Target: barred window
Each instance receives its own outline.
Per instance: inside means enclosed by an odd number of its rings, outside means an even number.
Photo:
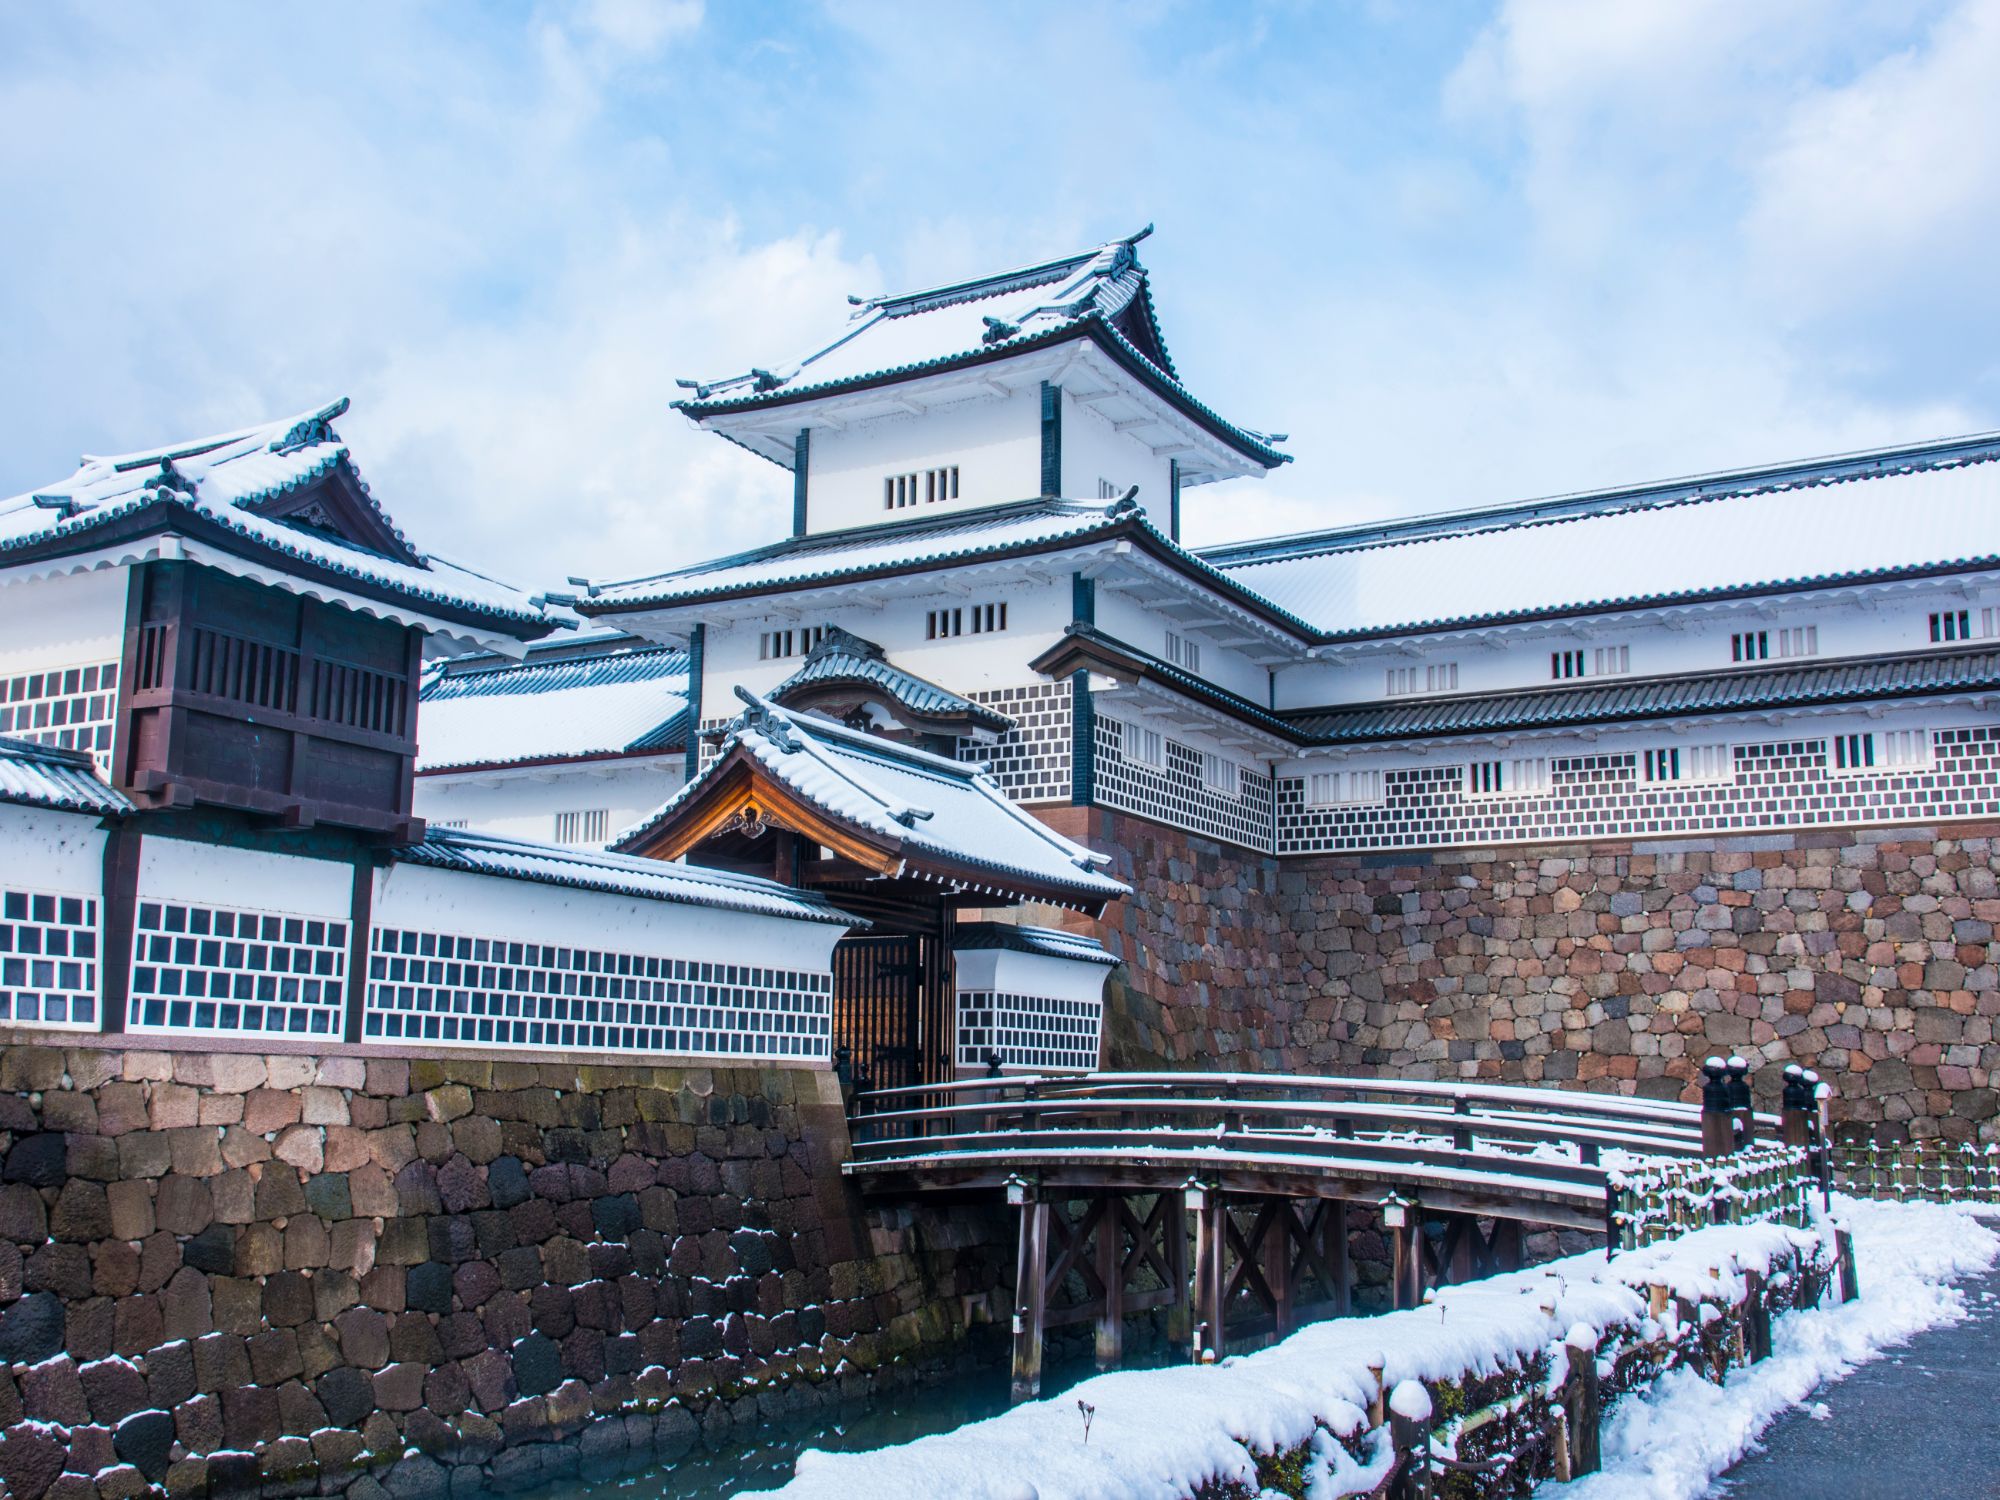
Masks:
[[[959,498],[959,466],[950,465],[921,471],[886,476],[884,482],[885,509],[898,509]]]
[[[1165,657],[1171,663],[1182,667],[1191,672],[1199,672],[1201,667],[1201,648],[1199,642],[1169,630],[1165,635]]]
[[[554,842],[565,845],[597,844],[604,842],[608,835],[608,809],[599,808],[558,812],[554,818]]]

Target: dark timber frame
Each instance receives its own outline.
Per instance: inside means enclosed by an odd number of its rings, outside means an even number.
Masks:
[[[1525,1223],[1603,1231],[1615,1228],[1616,1183],[1597,1158],[1606,1146],[1693,1162],[1703,1154],[1699,1108],[1691,1105],[1555,1090],[1395,1080],[1189,1074],[1109,1074],[967,1081],[880,1092],[857,1099],[852,1157],[843,1169],[871,1197],[1002,1192],[1020,1210],[1014,1330],[1014,1399],[1038,1395],[1045,1330],[1091,1319],[1100,1365],[1117,1362],[1127,1314],[1166,1308],[1169,1341],[1210,1360],[1235,1347],[1284,1337],[1305,1321],[1349,1312],[1354,1296],[1347,1238],[1353,1213],[1376,1216],[1392,1248],[1392,1305],[1414,1307],[1426,1290],[1521,1267]],[[1576,1149],[1574,1159],[1553,1160],[1536,1148],[1562,1142]]]

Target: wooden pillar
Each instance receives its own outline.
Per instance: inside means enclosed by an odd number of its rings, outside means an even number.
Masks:
[[[1102,1208],[1095,1231],[1095,1270],[1102,1287],[1102,1297],[1096,1322],[1095,1361],[1099,1371],[1117,1367],[1122,1357],[1125,1222],[1127,1215],[1125,1199],[1116,1192],[1103,1194]]]
[[[1196,1228],[1195,1311],[1198,1358],[1220,1358],[1226,1343],[1224,1320],[1226,1216],[1220,1192],[1212,1187],[1204,1192],[1195,1210]]]
[[[1328,1212],[1323,1216],[1321,1229],[1324,1247],[1324,1260],[1334,1279],[1333,1298],[1336,1312],[1344,1315],[1352,1312],[1348,1209],[1346,1200],[1336,1200],[1328,1203]]]
[[[1275,1337],[1282,1339],[1295,1330],[1295,1302],[1292,1272],[1294,1237],[1297,1223],[1294,1200],[1282,1196],[1269,1200],[1270,1220],[1262,1245],[1263,1270],[1266,1283],[1272,1296]]]
[[[1188,1259],[1188,1233],[1186,1196],[1184,1192],[1175,1191],[1162,1195],[1168,1200],[1161,1219],[1169,1284],[1175,1289],[1175,1296],[1167,1310],[1165,1337],[1170,1351],[1184,1358],[1190,1348],[1194,1318]]]
[[[1012,1376],[1010,1398],[1014,1404],[1039,1397],[1042,1361],[1050,1206],[1046,1202],[1031,1201],[1021,1205],[1013,1328]]]
[[[1495,1270],[1502,1272],[1520,1271],[1524,1266],[1524,1231],[1521,1221],[1513,1219],[1502,1219],[1495,1222],[1494,1241]]]
[[[1421,1303],[1425,1280],[1422,1257],[1422,1214],[1413,1204],[1405,1209],[1402,1224],[1388,1226],[1392,1242],[1392,1306],[1396,1309],[1414,1308]]]

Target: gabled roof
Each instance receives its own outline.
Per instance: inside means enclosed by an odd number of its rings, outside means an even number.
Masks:
[[[689,660],[684,651],[652,645],[619,632],[602,632],[596,642],[564,642],[532,648],[521,664],[493,656],[447,663],[427,679],[420,693],[418,770],[428,772],[669,752],[684,747],[687,731]]]
[[[727,728],[718,759],[653,815],[618,837],[614,847],[675,859],[727,827],[789,826],[884,878],[911,878],[1012,899],[1042,900],[1092,911],[1129,892],[1122,883],[1097,871],[1108,860],[1061,836],[1009,801],[985,768],[947,759],[778,707],[738,687],[747,710]]]
[[[102,548],[145,536],[173,532],[269,564],[275,571],[326,578],[363,595],[414,602],[429,613],[480,621],[517,637],[543,633],[555,622],[540,603],[515,589],[415,549],[373,498],[332,422],[348,408],[345,400],[253,428],[110,458],[86,456],[72,476],[0,503],[0,567]]]
[[[393,861],[490,877],[506,878],[658,901],[864,928],[869,923],[840,911],[814,894],[755,877],[718,870],[534,842],[485,833],[431,827],[422,842],[393,851]]]
[[[868,579],[935,572],[942,567],[1061,552],[1115,540],[1131,540],[1162,563],[1300,640],[1319,638],[1312,626],[1272,604],[1153,528],[1145,510],[1129,500],[1095,504],[1058,500],[1031,500],[903,522],[810,534],[668,572],[620,582],[591,584],[574,608],[591,617],[825,587]]]
[[[920,719],[970,721],[998,733],[1013,727],[1013,719],[889,663],[882,646],[832,626],[807,655],[801,668],[769,693],[774,702],[786,703],[796,695],[814,689],[853,686],[880,691]]]
[[[850,299],[854,308],[838,336],[792,363],[714,380],[679,382],[695,394],[674,406],[697,419],[806,400],[994,360],[1087,336],[1158,394],[1236,451],[1268,469],[1290,460],[1273,445],[1280,439],[1229,423],[1191,395],[1174,368],[1158,323],[1147,272],[1137,258],[1136,245],[1152,231],[1148,228],[1081,253],[988,276],[891,296]]]
[[[1684,716],[1755,712],[1897,698],[1929,697],[2000,691],[2000,649],[1813,662],[1809,665],[1719,671],[1576,686],[1305,711],[1286,715],[1292,726],[1315,745],[1337,745],[1517,731],[1521,729],[1654,721]]]
[[[1202,556],[1243,585],[1312,622],[1333,641],[1866,582],[2000,565],[2000,434],[1987,434],[1491,508],[1204,549]]]
[[[116,815],[133,812],[133,803],[98,777],[92,758],[85,752],[44,745],[12,737],[0,737],[0,801],[81,813]]]

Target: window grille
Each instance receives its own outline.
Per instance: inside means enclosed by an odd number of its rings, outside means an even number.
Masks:
[[[1100,478],[1097,483],[1099,499],[1116,499],[1122,491],[1109,479]]]
[[[1348,803],[1377,803],[1382,801],[1383,773],[1378,769],[1313,772],[1307,776],[1307,799],[1314,805],[1324,806]]]
[[[93,756],[101,774],[108,774],[116,706],[118,663],[111,662],[0,677],[0,734],[85,752]]]
[[[1642,753],[1641,762],[1643,778],[1648,783],[1672,782],[1682,779],[1681,751],[1678,747],[1663,748],[1649,748]]]
[[[1557,681],[1585,676],[1585,652],[1581,649],[1555,651],[1551,653],[1551,678]]]
[[[807,654],[825,637],[829,626],[813,626],[760,632],[760,660],[781,660]]]
[[[1171,663],[1192,672],[1199,672],[1201,664],[1200,642],[1169,630],[1165,635],[1165,657]]]
[[[1525,796],[1545,792],[1548,787],[1548,763],[1546,758],[1528,758],[1474,762],[1468,766],[1467,789],[1469,794],[1483,796],[1506,794]]]
[[[464,818],[457,819],[427,819],[429,826],[442,829],[466,829],[469,825],[469,820]]]
[[[1199,778],[1204,787],[1232,796],[1237,795],[1240,787],[1240,768],[1236,762],[1218,753],[1203,751],[1199,753]]]
[[[1928,616],[1930,641],[1934,643],[1954,642],[1971,639],[1971,618],[1969,609],[1961,609],[1933,612]],[[1982,611],[1982,616],[1989,615],[1990,611]]]
[[[1421,692],[1433,693],[1455,691],[1458,686],[1458,662],[1431,663],[1425,666],[1395,667],[1386,669],[1386,692],[1389,697]]]
[[[1818,638],[1816,625],[1783,628],[1777,632],[1780,656],[1787,658],[1811,656],[1818,654]]]
[[[1734,633],[1731,637],[1732,662],[1751,662],[1767,659],[1770,655],[1768,631],[1760,630]]]
[[[558,812],[554,819],[554,842],[565,845],[602,844],[608,836],[608,809],[599,808]]]
[[[348,936],[347,923],[284,913],[142,899],[135,925],[127,1030],[133,1031],[333,1038],[341,1037]]]
[[[1630,672],[1630,648],[1628,644],[1593,648],[1592,675],[1614,675]]]
[[[921,471],[885,476],[884,495],[885,509],[897,509],[955,499],[959,497],[959,467],[953,464]]]
[[[1876,731],[1874,736],[1882,765],[1886,768],[1904,770],[1925,767],[1931,763],[1931,736],[1927,730]]]
[[[1125,723],[1123,738],[1124,752],[1127,759],[1136,763],[1157,767],[1165,764],[1164,740],[1160,731],[1136,724]]]
[[[1835,768],[1850,771],[1869,769],[1876,765],[1875,736],[1872,732],[1834,736]]]
[[[1005,631],[1008,627],[1008,605],[1000,602],[933,610],[926,613],[926,638],[931,640],[948,639],[967,634],[987,634]]]
[[[99,989],[98,964],[97,900],[85,896],[7,889],[0,891],[0,1022],[97,1030]]]

